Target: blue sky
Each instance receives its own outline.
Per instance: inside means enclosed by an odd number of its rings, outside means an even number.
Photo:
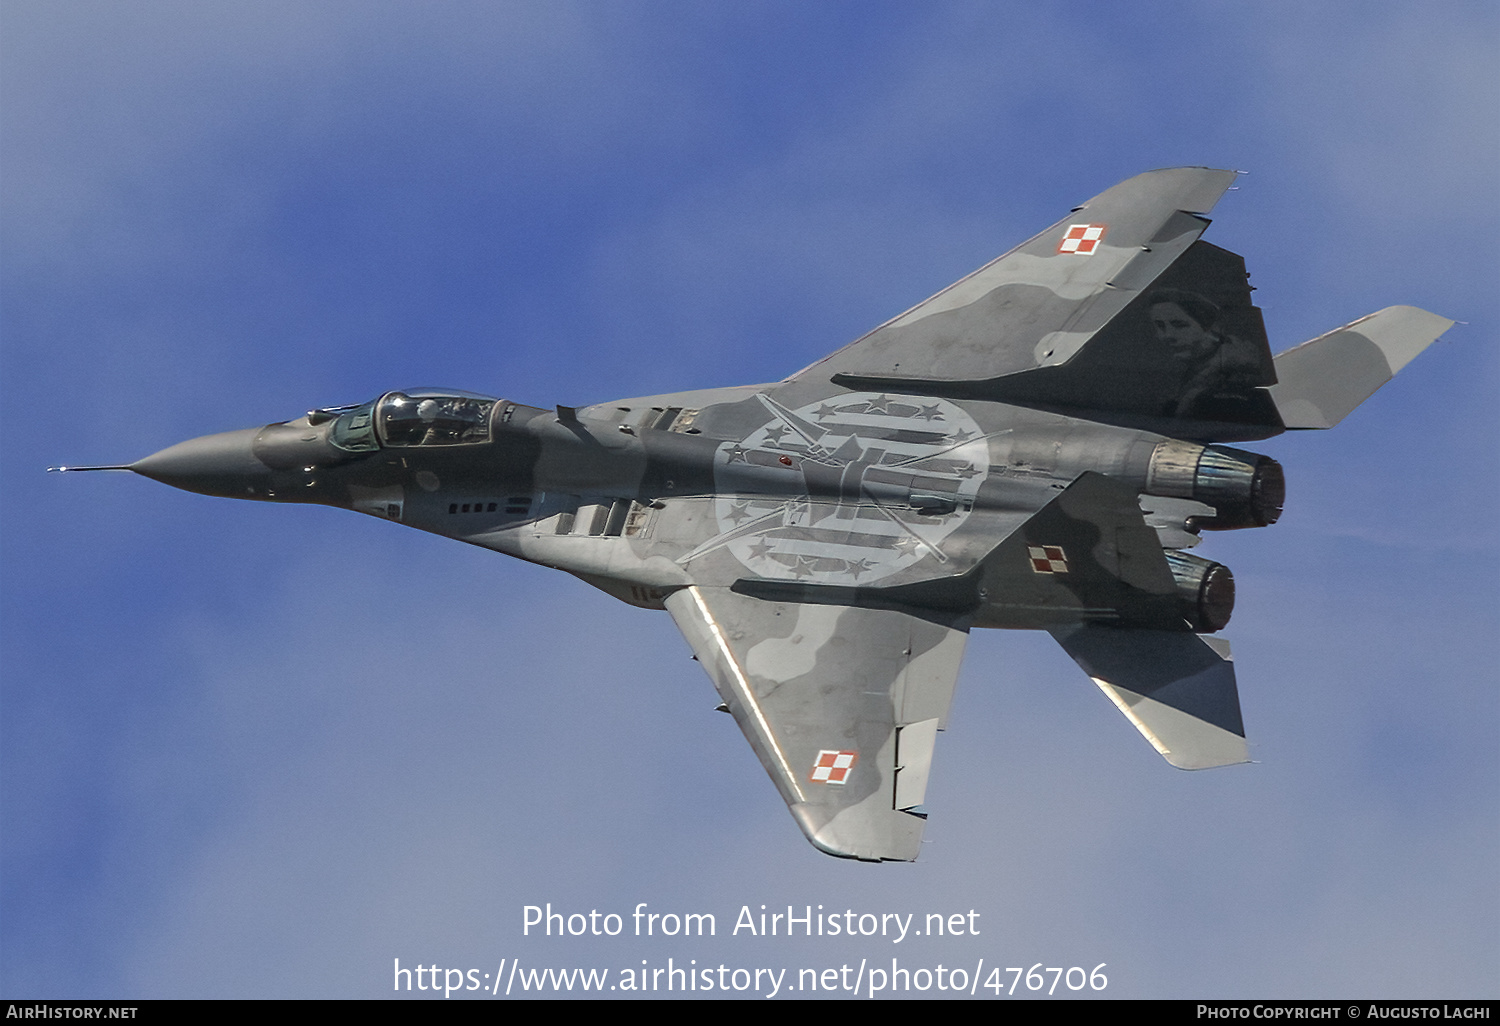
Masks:
[[[643,961],[819,969],[895,956],[910,965],[1109,965],[1109,996],[1495,996],[1500,950],[1500,700],[1492,643],[1497,626],[1497,202],[1500,19],[1491,4],[972,3],[9,3],[0,12],[0,377],[9,404],[0,511],[0,991],[10,997],[383,996],[402,965],[631,968]],[[571,578],[342,511],[211,500],[122,475],[46,476],[48,464],[128,461],[194,435],[260,424],[405,386],[448,385],[548,406],[781,378],[930,294],[1132,173],[1185,163],[1250,171],[1218,207],[1208,240],[1245,255],[1277,351],[1386,305],[1409,302],[1464,321],[1337,429],[1260,443],[1288,469],[1288,512],[1272,529],[1212,536],[1198,551],[1234,569],[1240,601],[1230,628],[1256,765],[1196,774],[1167,768],[1046,635],[976,631],[937,758],[924,855],[916,865],[864,866],[822,857],[806,844],[667,617],[620,605]],[[874,912],[981,912],[981,936],[879,941],[729,936],[736,912],[762,904]],[[550,902],[562,910],[715,912],[720,936],[705,940],[522,937],[522,906]]]

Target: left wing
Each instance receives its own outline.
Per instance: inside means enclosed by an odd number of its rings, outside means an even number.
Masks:
[[[664,602],[809,840],[825,853],[868,861],[916,859],[926,814],[922,809],[937,730],[945,725],[969,624],[963,616],[760,599],[723,587],[692,586],[670,594]]]
[[[1187,167],[1152,171],[1130,178],[1082,204],[1047,230],[787,380],[849,378],[851,387],[891,388],[883,382],[898,380],[967,381],[988,379],[1066,362],[1184,253],[1208,226],[1207,214],[1235,179],[1234,171]]]

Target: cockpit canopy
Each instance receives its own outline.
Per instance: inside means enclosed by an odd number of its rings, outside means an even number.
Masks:
[[[329,436],[334,445],[358,453],[383,447],[444,446],[485,443],[491,439],[491,418],[498,399],[472,393],[432,389],[412,389],[387,393],[378,399],[356,407],[329,409],[314,414],[337,415]]]

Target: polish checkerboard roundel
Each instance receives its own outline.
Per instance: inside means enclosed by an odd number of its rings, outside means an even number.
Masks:
[[[1033,571],[1040,574],[1068,574],[1068,569],[1065,550],[1060,546],[1050,545],[1028,546],[1028,553]]]
[[[834,785],[844,785],[848,778],[857,759],[857,752],[844,750],[822,750],[818,754],[810,776],[810,781]]]
[[[1107,224],[1076,224],[1069,226],[1058,246],[1058,252],[1062,254],[1092,255],[1100,244],[1107,230]]]

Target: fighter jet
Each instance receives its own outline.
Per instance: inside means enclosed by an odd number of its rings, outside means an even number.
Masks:
[[[1249,760],[1229,643],[1213,635],[1229,622],[1236,589],[1226,566],[1189,553],[1203,532],[1265,527],[1279,519],[1286,487],[1277,461],[1230,445],[1334,425],[1454,323],[1414,307],[1389,307],[1273,357],[1241,257],[1199,239],[1235,171],[1179,167],[1145,173],[1110,188],[1010,252],[783,382],[545,408],[471,392],[410,389],[268,425],[191,439],[121,467],[125,470],[186,490],[222,497],[338,506],[565,571],[632,605],[670,613],[809,841],[827,854],[869,861],[916,859],[927,813],[924,805],[937,735],[945,726],[969,630],[982,627],[1047,630],[1171,766],[1200,770]]]

